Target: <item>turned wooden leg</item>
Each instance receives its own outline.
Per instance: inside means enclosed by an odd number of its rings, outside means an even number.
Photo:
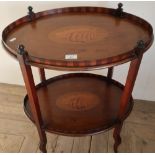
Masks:
[[[108,68],[107,78],[110,79],[112,79],[114,67],[109,67],[111,68]]]
[[[118,147],[121,143],[121,136],[120,135],[123,123],[124,122],[118,123],[114,129],[113,135],[115,143],[114,141],[114,152],[117,153],[118,151]]]
[[[46,80],[45,72],[44,68],[38,68],[41,82],[47,81]]]
[[[42,127],[43,125],[43,121],[40,109],[38,97],[36,90],[36,89],[32,72],[31,66],[25,63],[28,58],[28,54],[25,50],[23,45],[20,45],[19,48],[18,55],[17,55],[20,65],[23,76],[29,99],[30,106],[34,121],[37,128],[40,139],[40,143],[39,147],[42,152],[47,152],[46,147],[47,140],[45,132]],[[42,76],[42,80],[44,80],[44,74],[44,70],[40,70],[40,73],[43,73]]]
[[[126,113],[127,106],[129,103],[133,89],[135,81],[136,81],[136,79],[140,65],[142,59],[143,53],[139,53],[141,54],[137,55],[137,58],[131,61],[129,70],[125,86],[121,97],[120,108],[118,113],[118,117],[120,121],[120,123],[115,127],[113,136],[115,140],[114,149],[115,152],[117,152],[118,147],[121,143],[121,139],[120,134],[123,123],[123,120],[122,120],[124,116],[125,111]]]
[[[42,153],[47,153],[46,145],[47,143],[47,138],[45,132],[46,131],[42,131],[41,135],[42,134],[40,137],[40,141],[39,148]]]

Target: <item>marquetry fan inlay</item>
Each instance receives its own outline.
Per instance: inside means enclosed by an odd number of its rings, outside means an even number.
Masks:
[[[106,37],[108,32],[105,31],[105,30],[98,27],[92,26],[67,26],[69,27],[64,27],[56,29],[56,30],[49,33],[49,39],[54,42],[65,43],[74,43],[78,44],[91,43],[97,41],[99,41],[105,38]]]
[[[72,92],[74,93],[69,93],[65,94],[59,98],[58,99],[56,103],[56,105],[60,108],[67,110],[75,111],[79,111],[88,110],[93,108],[98,104],[100,103],[100,100],[98,96],[92,93],[86,92]]]

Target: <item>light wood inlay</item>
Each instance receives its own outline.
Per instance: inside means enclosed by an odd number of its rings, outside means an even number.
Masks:
[[[82,44],[96,42],[102,40],[107,37],[108,32],[103,29],[102,29],[99,27],[91,26],[87,25],[77,26],[67,27],[59,28],[54,31],[53,31],[48,35],[49,39],[53,42],[58,42],[62,44],[68,44],[73,43],[78,44]]]
[[[56,105],[60,108],[67,110],[80,111],[92,109],[94,107],[98,104],[100,104],[100,100],[98,96],[92,93],[84,92],[83,93],[79,92],[71,92],[73,93],[69,93],[65,94],[59,98],[58,99],[56,103]]]

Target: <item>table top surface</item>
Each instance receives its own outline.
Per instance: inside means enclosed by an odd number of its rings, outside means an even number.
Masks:
[[[30,18],[27,16],[20,19],[9,25],[3,32],[3,40],[4,46],[10,51],[8,52],[16,56],[17,54],[17,48],[19,44],[23,44],[25,46],[25,50],[28,52],[30,63],[37,65],[43,65],[45,68],[51,66],[58,69],[71,69],[73,70],[85,68],[86,69],[97,67],[105,67],[116,64],[124,63],[129,61],[135,57],[134,53],[137,46],[137,42],[141,40],[143,41],[145,46],[143,52],[147,50],[150,46],[152,42],[153,38],[153,33],[151,25],[144,20],[140,18],[133,15],[129,14],[123,12],[123,16],[119,17],[115,15],[116,11],[115,9],[111,9],[95,7],[76,7],[72,8],[65,8],[52,10],[36,13],[34,19],[30,21]]]

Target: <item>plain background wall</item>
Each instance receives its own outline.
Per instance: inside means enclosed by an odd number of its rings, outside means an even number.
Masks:
[[[55,1],[49,2],[40,2],[42,1],[36,2],[37,1],[29,2],[2,2],[1,0],[0,5],[0,32],[9,24],[15,20],[27,14],[27,7],[31,5],[34,9],[34,12],[36,12],[54,8],[57,8],[71,6],[99,6],[117,8],[117,1],[113,2],[109,1],[107,2],[103,1],[79,2],[74,1],[66,2],[53,2]],[[134,98],[139,99],[150,100],[155,101],[155,48],[155,44],[145,53],[139,72],[133,93]],[[23,85],[24,84],[20,69],[17,61],[15,60],[7,54],[0,44],[0,83],[4,83],[15,84]],[[123,1],[124,6],[123,7],[125,12],[132,13],[145,19],[152,24],[155,30],[155,20],[154,16],[155,6],[155,2],[129,2]],[[115,68],[114,78],[124,83],[125,81],[129,65],[129,64],[122,65]],[[50,77],[65,73],[67,72],[48,70],[46,69],[47,77]],[[36,80],[38,83],[39,79],[38,73],[36,68],[33,68],[33,72]],[[106,74],[106,70],[98,70],[92,72],[99,74]]]

